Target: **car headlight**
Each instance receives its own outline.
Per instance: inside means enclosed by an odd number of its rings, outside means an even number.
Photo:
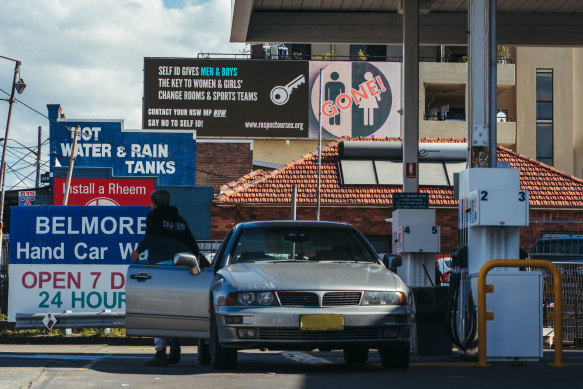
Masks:
[[[407,305],[407,297],[405,293],[401,292],[392,292],[370,291],[365,291],[360,305]]]
[[[270,291],[263,291],[259,292],[232,292],[228,294],[225,301],[225,305],[236,306],[275,306],[279,305],[274,293]]]

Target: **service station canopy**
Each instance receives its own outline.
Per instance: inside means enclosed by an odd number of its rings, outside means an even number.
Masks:
[[[284,0],[232,0],[232,24],[230,41],[236,42],[332,43],[391,44],[401,44],[403,40],[401,0],[320,0],[306,1]],[[497,0],[497,44],[502,45],[533,46],[583,46],[583,1],[565,0]],[[467,14],[468,0],[419,0],[419,41],[420,45],[467,45]]]

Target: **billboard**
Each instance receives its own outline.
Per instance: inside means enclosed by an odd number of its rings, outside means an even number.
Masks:
[[[197,136],[216,137],[307,137],[308,61],[279,61],[275,62],[267,61],[196,59],[181,58],[144,58],[143,129],[197,130]]]
[[[172,185],[195,186],[196,150],[195,131],[185,131],[181,133],[172,133],[165,131],[123,130],[123,120],[84,120],[58,119],[58,105],[49,105],[50,131],[50,140],[51,146],[50,159],[51,173],[54,167],[68,166],[72,150],[75,127],[80,125],[80,134],[77,138],[75,167],[103,167],[112,169],[112,176],[122,178],[158,178],[158,186]]]
[[[322,101],[322,129],[324,138],[347,136],[358,137],[376,136],[387,137],[399,137],[401,118],[399,111],[401,107],[401,63],[357,61],[353,62],[316,61],[310,63],[310,109],[309,136],[317,139],[319,130],[319,101]],[[320,71],[323,77],[320,83]]]
[[[323,135],[327,138],[343,136],[400,136],[401,80],[401,63],[359,61],[237,60],[172,58],[145,58],[144,73],[143,128],[172,130],[195,129],[198,137],[305,138],[317,138],[319,130],[319,103],[321,94],[324,119],[322,123]],[[320,91],[320,70],[322,70],[322,91]]]
[[[37,207],[11,207],[11,214],[8,320],[14,322],[16,313],[54,313],[69,310],[76,312],[99,312],[109,308],[114,312],[125,312],[125,276],[128,266],[131,262],[130,253],[144,237],[146,217],[151,207],[92,207],[66,206],[41,206]]]
[[[67,205],[106,206],[151,206],[150,195],[154,188],[154,179],[124,179],[72,178],[70,184]],[[66,178],[54,178],[54,205],[62,205],[65,191]]]

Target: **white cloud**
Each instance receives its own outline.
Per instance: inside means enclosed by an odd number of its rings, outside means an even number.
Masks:
[[[187,0],[174,4],[181,4],[183,8],[165,8],[163,0],[1,0],[0,5],[0,55],[21,60],[21,76],[27,84],[26,91],[16,97],[46,115],[46,104],[60,103],[68,118],[99,119],[124,119],[126,128],[141,128],[141,103],[143,92],[143,57],[195,57],[200,52],[223,53],[238,53],[244,45],[229,43],[230,27],[230,0],[214,0],[206,2]],[[38,126],[43,126],[44,136],[48,137],[48,120],[19,104],[14,104],[9,136],[29,146],[36,144]],[[15,63],[0,58],[0,89],[10,93]],[[4,102],[0,106],[0,129],[5,128],[8,104]],[[9,97],[0,92],[1,98]]]

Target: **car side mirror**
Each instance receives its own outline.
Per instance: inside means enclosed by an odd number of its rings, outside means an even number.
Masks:
[[[391,269],[396,268],[402,265],[402,258],[400,255],[384,254],[383,258],[383,262],[388,269]]]
[[[173,262],[175,266],[185,266],[190,268],[190,273],[194,275],[200,274],[201,272],[200,266],[197,259],[195,255],[190,253],[177,253],[174,257]]]

